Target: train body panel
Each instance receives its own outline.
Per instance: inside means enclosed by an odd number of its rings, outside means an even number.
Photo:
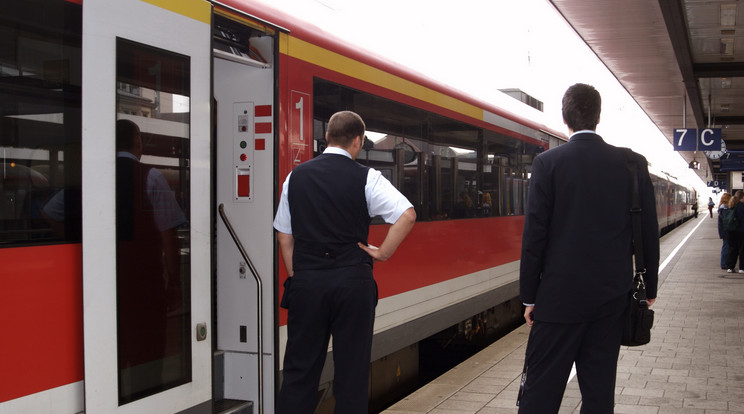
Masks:
[[[12,400],[19,397],[78,382],[83,380],[82,307],[81,244],[58,245],[0,249],[0,262],[3,268],[2,272],[4,299],[0,304],[0,314],[4,315],[3,325],[10,338],[17,338],[7,341],[2,347],[2,363],[4,375],[0,375],[0,401]],[[42,372],[48,373],[44,375],[37,375]]]
[[[521,232],[525,216],[508,216],[423,223],[418,223],[412,231],[411,240],[420,240],[426,243],[405,243],[400,248],[400,253],[387,262],[375,264],[375,277],[378,282],[380,298],[385,298],[442,282],[466,275],[518,261],[521,253]],[[377,245],[381,242],[385,231],[385,226],[373,226],[370,236],[370,243]],[[494,233],[492,229],[499,229],[498,233]],[[404,279],[399,275],[407,275]]]
[[[3,326],[13,335],[0,349],[0,412],[97,413],[208,411],[213,400],[249,400],[272,413],[286,339],[286,311],[277,307],[286,276],[271,225],[283,180],[295,166],[323,152],[328,118],[337,110],[355,110],[366,120],[368,139],[357,161],[379,170],[414,204],[419,221],[391,260],[374,265],[379,291],[372,356],[393,373],[378,376],[391,383],[414,376],[417,363],[392,364],[386,357],[416,358],[416,344],[428,337],[489,312],[494,325],[521,318],[517,297],[521,238],[532,158],[568,139],[534,119],[475,98],[360,49],[284,13],[249,0],[167,2],[122,0],[113,8],[106,1],[14,0],[0,25],[10,36],[19,60],[0,60],[0,100],[13,103],[1,108],[0,253]],[[126,218],[116,211],[118,193],[114,135],[116,119],[137,123],[143,142],[141,162],[168,186],[158,191],[173,198],[184,215],[173,235],[177,248],[157,256],[165,260],[175,253],[175,267],[157,268],[164,278],[142,294],[164,291],[156,298],[168,300],[163,325],[168,337],[122,329],[131,324],[123,309],[126,265],[147,269],[145,257],[121,255],[117,224]],[[662,176],[654,177],[660,232],[690,217],[695,193]],[[121,357],[139,341],[163,352],[144,361]],[[374,219],[368,241],[379,246],[389,226]],[[331,391],[332,369],[324,370],[322,387]],[[322,413],[332,392],[328,391],[318,403]],[[251,273],[255,269],[262,279],[260,291]],[[142,203],[148,212],[157,210],[150,201]],[[375,376],[372,389],[385,389]],[[236,238],[249,257],[242,257]]]

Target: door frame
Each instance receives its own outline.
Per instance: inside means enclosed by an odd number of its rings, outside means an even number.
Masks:
[[[210,199],[201,195],[209,194],[211,154],[210,146],[211,4],[203,0],[182,0],[178,2],[165,0],[85,0],[83,6],[82,166],[83,176],[83,298],[85,389],[85,413],[105,413],[176,412],[211,403],[212,390],[211,365],[211,302]],[[190,215],[192,381],[142,399],[120,406],[118,396],[116,299],[115,155],[116,89],[116,41],[117,37],[185,55],[190,57],[190,190],[192,195]],[[206,323],[207,339],[197,341],[195,333],[197,323]]]

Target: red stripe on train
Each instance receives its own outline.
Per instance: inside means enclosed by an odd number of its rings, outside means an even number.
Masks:
[[[0,291],[2,295],[0,302],[0,328],[3,332],[3,339],[0,343],[0,363],[3,373],[0,377],[0,403],[9,400],[83,380],[83,341],[82,256],[80,244],[0,249],[0,261],[2,268],[0,279]]]
[[[521,239],[524,216],[509,216],[505,217],[484,218],[417,223],[412,231],[389,261],[376,263],[374,272],[378,285],[380,299],[388,297],[462,276],[518,260],[521,252]],[[370,243],[379,246],[387,231],[387,226],[372,226],[370,230]]]
[[[524,220],[524,216],[500,217],[438,221],[417,223],[391,259],[385,262],[375,263],[374,275],[378,285],[380,299],[392,296],[519,260],[521,252],[521,239]],[[388,225],[375,225],[370,228],[369,243],[379,246],[387,233]],[[283,291],[281,284],[287,275],[280,260],[280,296]],[[287,310],[280,309],[279,325],[286,325]]]

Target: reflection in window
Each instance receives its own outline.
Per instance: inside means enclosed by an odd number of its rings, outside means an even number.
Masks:
[[[81,167],[80,158],[81,128],[81,6],[58,0],[11,1],[4,5],[0,27],[0,247],[41,244],[65,241],[79,242],[81,235]]]
[[[117,268],[117,313],[119,392],[119,403],[124,404],[191,381],[190,300],[189,155],[190,114],[189,109],[189,61],[187,57],[117,38],[116,198]]]
[[[528,184],[528,172],[535,156],[542,151],[542,146],[446,117],[321,79],[315,78],[313,102],[315,153],[320,154],[326,146],[324,139],[328,120],[333,113],[342,110],[353,110],[361,115],[367,127],[365,144],[356,161],[381,171],[413,204],[419,221],[478,218],[524,214]],[[505,126],[520,129],[520,133],[539,134],[535,131],[508,120],[503,120]]]
[[[511,161],[508,154],[487,154],[484,162],[479,166],[477,149],[443,145],[367,130],[367,149],[362,150],[357,159],[360,163],[377,169],[402,192],[416,206],[420,219],[431,220],[455,219],[524,214],[529,181],[524,174],[507,167]]]

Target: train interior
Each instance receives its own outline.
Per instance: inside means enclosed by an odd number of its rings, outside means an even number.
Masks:
[[[316,78],[313,86],[315,153],[323,152],[326,121],[336,111],[346,109],[364,113],[368,132],[364,151],[357,157],[360,162],[379,170],[404,193],[415,206],[420,221],[424,221],[522,214],[526,197],[529,165],[532,159],[544,149],[539,146],[401,103],[360,91],[322,79]]]

